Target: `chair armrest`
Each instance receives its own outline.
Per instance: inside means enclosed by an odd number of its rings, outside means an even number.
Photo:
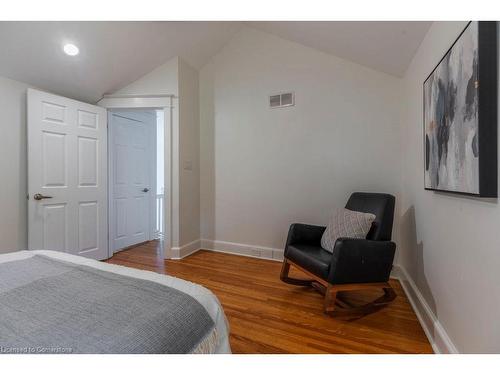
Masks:
[[[285,251],[288,246],[296,243],[312,245],[317,246],[321,246],[321,238],[326,227],[306,224],[295,223],[290,226],[289,230],[286,244]]]
[[[389,278],[395,253],[396,245],[393,241],[375,241],[363,239],[343,238],[338,238],[335,244],[332,256],[332,261],[329,273],[328,281],[333,284],[360,283],[365,283],[386,282]]]

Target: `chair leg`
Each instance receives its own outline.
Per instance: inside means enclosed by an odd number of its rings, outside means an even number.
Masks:
[[[396,298],[396,294],[388,282],[367,283],[347,284],[328,284],[316,276],[285,258],[283,262],[280,277],[282,281],[293,285],[306,286],[310,286],[319,292],[324,295],[324,312],[335,317],[346,317],[355,319],[370,313],[377,311],[391,302]],[[383,289],[384,295],[369,303],[359,306],[355,306],[344,299],[343,293],[349,291],[363,290],[364,289]],[[292,265],[313,278],[310,280],[298,279],[289,277],[290,266]]]
[[[280,279],[282,280],[288,277],[289,272],[290,268],[290,264],[288,262],[286,258],[283,261],[281,270]]]
[[[337,291],[335,290],[331,284],[328,284],[325,291],[324,304],[324,311],[326,314],[330,314],[334,312],[335,310],[335,306],[337,294]]]
[[[391,287],[385,287],[387,288],[383,288],[384,292],[384,296],[383,296],[378,299],[374,301],[374,304],[381,305],[386,305],[393,301],[396,297],[397,296],[393,288]]]
[[[294,285],[305,286],[311,286],[312,281],[314,280],[306,280],[293,278],[289,277],[290,263],[289,264],[286,258],[285,258],[283,262],[281,271],[280,278],[283,282]]]
[[[361,317],[379,310],[386,306],[396,298],[396,294],[391,286],[387,283],[387,287],[382,288],[384,291],[384,295],[371,302],[364,305],[358,306],[353,307],[348,304],[343,303],[339,303],[339,305],[344,308],[331,309],[328,313],[335,317],[343,317],[354,318]],[[341,300],[337,299],[337,302],[342,302]]]
[[[326,294],[326,290],[327,288],[322,284],[316,281],[312,281],[314,282],[311,282],[311,286],[317,291],[321,294],[324,295]]]

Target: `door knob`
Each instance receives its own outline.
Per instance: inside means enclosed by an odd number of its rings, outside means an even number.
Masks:
[[[53,197],[51,196],[45,196],[39,193],[35,193],[37,194],[34,194],[33,198],[36,200],[49,199]]]
[[[150,191],[149,190],[148,188],[144,188],[142,191],[146,193]]]

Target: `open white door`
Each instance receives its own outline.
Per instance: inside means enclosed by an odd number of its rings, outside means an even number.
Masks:
[[[104,259],[108,257],[107,196],[107,116],[106,109],[85,103],[35,90],[29,88],[27,108],[28,118],[28,203],[29,249],[40,249],[55,250],[96,259]]]

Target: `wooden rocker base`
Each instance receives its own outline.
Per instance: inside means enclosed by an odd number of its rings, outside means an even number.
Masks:
[[[294,285],[303,286],[310,286],[325,296],[323,309],[325,313],[334,317],[344,318],[358,318],[377,311],[386,306],[396,298],[396,294],[388,282],[374,283],[336,284],[331,284],[313,274],[291,261],[285,258],[283,262],[280,278],[283,282]],[[338,293],[346,291],[362,290],[365,289],[383,289],[384,295],[366,304],[359,306],[354,306],[343,299]],[[292,265],[312,278],[313,279],[298,279],[289,277],[290,266]]]

